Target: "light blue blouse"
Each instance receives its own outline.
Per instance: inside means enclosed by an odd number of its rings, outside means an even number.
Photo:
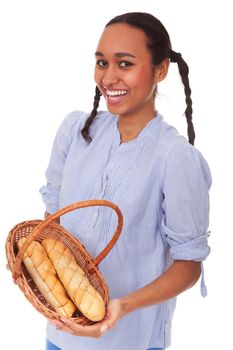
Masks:
[[[99,267],[109,287],[111,298],[119,298],[146,285],[163,273],[175,259],[202,261],[208,256],[210,250],[207,242],[208,234],[209,199],[208,194],[211,183],[211,175],[207,164],[201,153],[172,127],[166,123],[161,115],[149,121],[136,138],[129,142],[120,144],[120,135],[118,127],[118,117],[108,112],[99,112],[91,127],[92,142],[88,145],[80,133],[88,114],[76,110],[67,116],[58,130],[54,143],[48,168],[46,172],[47,184],[40,189],[47,210],[51,213],[73,202],[94,199],[105,199],[113,202],[121,209],[124,219],[123,230],[116,244]],[[134,311],[119,321],[116,327],[98,339],[74,336],[56,329],[49,323],[47,329],[47,336],[50,341],[64,350],[120,350],[143,350],[154,347],[166,347],[170,345],[171,322],[176,300],[175,298],[160,304]],[[61,224],[81,241],[93,257],[99,254],[111,239],[117,225],[117,217],[112,209],[105,207],[90,207],[69,213],[61,217]],[[202,278],[202,295],[206,294],[205,286]]]

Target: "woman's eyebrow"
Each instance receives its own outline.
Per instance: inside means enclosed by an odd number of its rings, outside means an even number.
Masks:
[[[116,52],[114,56],[119,58],[127,56],[129,57],[136,58],[135,56],[129,53],[125,52]],[[95,51],[95,56],[102,57],[104,57],[104,54],[102,52],[98,51],[96,53]]]

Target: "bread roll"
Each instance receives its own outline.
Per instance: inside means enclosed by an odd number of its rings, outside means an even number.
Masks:
[[[33,241],[29,246],[26,251],[23,258],[24,265],[41,293],[59,315],[64,316],[71,316],[77,308],[75,306],[69,298],[63,286],[60,281],[54,268],[52,263],[48,257],[46,252],[42,245],[38,241]],[[21,248],[26,239],[25,237],[20,239],[17,243],[19,249]]]
[[[81,267],[77,263],[73,254],[63,243],[53,238],[50,237],[43,240],[42,243],[57,272],[57,273],[67,292],[74,303],[82,313],[87,318],[92,321],[98,321],[102,320],[105,314],[105,304],[100,294],[93,288]]]

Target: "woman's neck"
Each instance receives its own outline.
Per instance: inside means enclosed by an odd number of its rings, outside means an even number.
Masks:
[[[127,142],[132,140],[138,136],[138,135],[148,122],[156,117],[156,111],[155,109],[149,113],[145,113],[145,110],[144,112],[139,114],[125,115],[119,115],[118,120],[118,127],[120,134],[121,139],[121,143]]]

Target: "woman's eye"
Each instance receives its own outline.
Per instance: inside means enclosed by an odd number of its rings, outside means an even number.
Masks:
[[[105,67],[107,64],[107,62],[103,60],[98,60],[96,63],[97,66],[101,67]]]
[[[122,61],[119,63],[120,67],[126,68],[133,65],[133,64],[127,61]]]
[[[103,68],[107,66],[108,64],[108,62],[104,60],[100,59],[102,60],[97,60],[96,63],[97,66],[101,68]],[[121,68],[127,68],[133,65],[133,64],[127,61],[121,61],[118,63]]]

